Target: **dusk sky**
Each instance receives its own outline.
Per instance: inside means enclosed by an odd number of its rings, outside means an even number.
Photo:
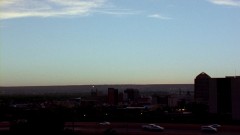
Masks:
[[[194,79],[200,72],[205,72],[212,77],[220,77],[240,75],[240,0],[0,0],[0,86],[67,85],[98,84],[177,84],[194,83]]]

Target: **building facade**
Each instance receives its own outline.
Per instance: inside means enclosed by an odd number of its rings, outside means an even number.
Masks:
[[[108,88],[108,103],[111,105],[118,105],[118,89],[110,88]]]
[[[126,95],[125,98],[127,99],[124,99],[128,102],[133,102],[137,101],[138,97],[139,99],[140,93],[139,95],[139,90],[135,89],[127,88],[129,89],[124,90],[124,94]]]
[[[196,77],[195,82],[195,101],[198,103],[202,103],[208,105],[209,109],[209,113],[227,115],[231,115],[233,120],[240,120],[240,78],[239,76],[235,76],[222,78],[213,78],[209,77],[206,73],[201,73]]]
[[[195,81],[194,86],[194,98],[196,103],[204,104],[208,105],[209,95],[209,85],[211,77],[205,73],[203,72],[201,73],[195,78],[194,83]]]
[[[231,88],[232,96],[231,94],[232,98],[232,105],[231,103],[232,107],[232,118],[235,120],[240,120],[240,78],[239,76],[237,77],[231,81],[231,85],[232,89]]]
[[[231,107],[232,109],[231,102],[232,104],[231,97],[232,92],[231,83],[232,79],[230,78],[212,78],[210,81],[209,102],[209,112],[212,113],[224,114],[228,114],[232,113]]]

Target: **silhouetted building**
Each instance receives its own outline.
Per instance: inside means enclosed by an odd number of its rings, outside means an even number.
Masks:
[[[224,114],[231,113],[231,78],[212,78],[210,81],[209,102],[209,112],[214,113]]]
[[[127,99],[126,100],[131,102],[132,101],[136,101],[139,96],[139,90],[135,89],[126,89],[125,91],[124,89],[124,93],[128,96],[126,96]]]
[[[195,82],[195,101],[198,103],[203,103],[207,105],[208,105],[210,114],[211,113],[220,114],[230,114],[234,120],[240,120],[240,78],[239,76],[235,76],[222,78],[211,78],[205,73],[201,73],[196,77]]]
[[[210,84],[209,103],[209,111],[210,113],[225,114],[232,114],[232,118],[235,120],[240,120],[240,77],[227,77],[225,78],[215,78],[211,79]]]
[[[198,75],[195,79],[195,81],[194,88],[195,86],[194,97],[196,102],[199,103],[208,105],[209,95],[209,82],[211,78],[210,76],[203,72],[202,73]]]
[[[168,98],[168,106],[171,107],[177,107],[179,99],[176,95],[170,95]]]
[[[142,96],[138,98],[137,101],[138,105],[143,106],[147,105],[151,105],[152,103],[152,97],[150,96]]]
[[[117,105],[118,103],[118,89],[110,88],[108,88],[108,101],[110,105]]]
[[[180,107],[185,108],[186,105],[192,103],[193,101],[193,97],[190,92],[187,92],[183,93],[183,91],[181,95],[180,93],[178,94],[173,94],[168,96],[167,98],[167,102],[169,107]]]
[[[235,120],[240,120],[240,76],[236,76],[238,77],[234,77],[236,78],[232,80],[231,85],[231,89],[232,95],[231,93],[232,99],[232,118]]]
[[[118,103],[123,104],[123,93],[121,91],[118,95]]]

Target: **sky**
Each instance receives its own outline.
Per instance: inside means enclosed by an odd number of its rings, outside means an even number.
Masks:
[[[240,75],[240,0],[124,0],[0,0],[0,86],[26,86],[59,85],[81,85],[104,84],[190,84],[194,83],[194,78],[203,71],[213,77],[220,77]]]

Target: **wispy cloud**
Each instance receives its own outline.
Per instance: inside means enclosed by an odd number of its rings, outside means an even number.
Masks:
[[[150,14],[152,15],[148,15],[148,17],[153,18],[164,20],[171,20],[173,18],[165,16],[158,14]]]
[[[39,0],[41,1],[33,0],[9,0],[7,1],[0,1],[0,19],[8,19],[26,17],[43,17],[64,16],[73,16],[73,15],[77,16],[81,16],[90,14],[94,9],[102,7],[106,1],[107,0]]]
[[[220,5],[233,6],[239,6],[240,8],[240,0],[207,0],[210,2],[214,4]]]
[[[137,11],[129,9],[125,9],[111,8],[107,8],[103,9],[97,10],[95,12],[104,14],[115,15],[119,16],[124,15],[135,15],[141,13],[141,11]]]

